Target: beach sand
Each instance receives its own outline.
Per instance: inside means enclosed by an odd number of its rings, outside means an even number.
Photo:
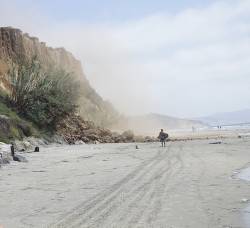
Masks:
[[[161,148],[159,143],[136,144],[140,149],[135,149],[135,144],[107,144],[68,146],[41,148],[41,152],[25,154],[29,162],[25,163],[12,162],[0,169],[0,223],[4,228],[37,227],[116,227],[122,228],[135,227],[198,228],[209,227],[213,228],[222,227],[250,227],[249,220],[250,215],[248,211],[250,195],[250,182],[239,178],[241,170],[250,167],[250,138],[231,138],[223,139],[221,144],[209,144],[215,140],[201,140],[168,142],[166,148]]]

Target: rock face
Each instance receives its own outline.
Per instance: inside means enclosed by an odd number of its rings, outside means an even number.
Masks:
[[[47,47],[45,43],[39,42],[38,38],[31,37],[27,34],[23,34],[21,30],[8,27],[6,28],[0,28],[0,55],[2,60],[10,59],[14,61],[18,61],[19,59],[26,58],[31,58],[35,56],[41,61],[44,66],[48,66],[53,65],[61,67],[70,72],[75,72],[77,76],[81,77],[84,79],[83,75],[81,71],[81,66],[80,62],[75,59],[70,53],[66,51],[62,48],[57,48],[55,49]]]
[[[24,136],[29,137],[22,141],[15,140],[17,150],[26,150],[37,145],[42,145],[47,142],[55,142],[62,143],[66,142],[70,144],[95,143],[108,143],[129,142],[133,142],[137,141],[141,142],[155,140],[151,138],[137,137],[131,131],[127,131],[122,134],[115,133],[105,128],[117,120],[119,116],[110,103],[104,101],[95,91],[90,85],[83,72],[80,61],[74,58],[74,56],[63,48],[55,48],[47,47],[45,43],[40,41],[36,38],[24,33],[20,30],[9,27],[0,27],[0,88],[8,90],[8,84],[5,78],[8,71],[9,63],[18,63],[24,59],[29,61],[36,56],[44,70],[49,69],[52,67],[60,68],[72,74],[79,81],[81,92],[79,99],[79,111],[77,115],[73,115],[60,122],[56,127],[57,135],[46,141],[40,142],[30,136],[28,126],[21,122],[13,123],[12,119],[4,116],[0,116],[0,140],[6,136],[6,140],[12,138],[23,140]],[[20,133],[20,137],[15,136]]]
[[[31,59],[35,56],[41,63],[43,68],[46,69],[50,68],[51,66],[63,69],[68,72],[73,74],[79,81],[81,88],[81,94],[79,98],[79,114],[85,119],[93,121],[99,125],[106,126],[110,124],[118,115],[110,103],[104,101],[95,91],[90,85],[83,72],[81,64],[74,56],[63,48],[53,48],[46,46],[46,43],[39,41],[37,37],[32,37],[18,29],[16,29],[9,27],[0,27],[0,86],[3,88],[8,89],[8,85],[5,81],[4,77],[8,69],[8,62],[12,61],[16,63],[23,59]]]

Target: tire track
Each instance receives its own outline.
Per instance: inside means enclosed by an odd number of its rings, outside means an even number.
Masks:
[[[159,150],[156,156],[152,158],[147,160],[140,165],[133,171],[120,181],[111,187],[110,189],[103,193],[99,194],[91,199],[81,204],[73,210],[67,215],[57,222],[48,227],[72,227],[72,225],[77,223],[78,220],[84,221],[89,219],[99,211],[106,207],[107,204],[109,204],[120,196],[123,192],[124,187],[130,182],[137,182],[144,176],[152,170],[152,169],[164,156],[165,151]],[[169,147],[166,149],[169,150]]]
[[[156,173],[151,176],[149,180],[146,181],[146,180],[139,184],[138,188],[134,191],[130,193],[125,202],[122,202],[122,205],[116,205],[121,207],[116,207],[117,211],[115,212],[116,214],[115,218],[117,218],[116,220],[112,220],[108,222],[106,222],[102,220],[100,225],[106,225],[106,227],[111,227],[115,225],[113,224],[119,224],[123,222],[126,217],[126,219],[131,218],[133,214],[137,214],[137,212],[142,213],[145,208],[141,206],[139,211],[138,209],[138,205],[141,205],[143,201],[147,200],[152,199],[152,196],[155,192],[160,181],[161,176],[165,173],[169,173],[169,168],[162,169],[165,165],[166,164],[162,164],[163,167]],[[99,224],[95,222],[95,227],[98,227]]]
[[[144,176],[136,179],[132,182],[123,187],[123,194],[125,199],[126,197],[126,202],[139,202],[144,196],[147,192],[147,190],[153,187],[155,185],[152,183],[159,179],[162,174],[169,170],[169,167],[165,163],[163,158],[165,155],[165,151],[162,156],[158,157],[156,161],[153,166],[150,166],[150,171],[146,171]],[[87,219],[83,220],[72,227],[81,227],[84,223],[85,227],[98,227],[100,224],[103,228],[103,224],[108,217],[116,210],[121,208],[120,207],[125,203],[121,203],[120,197],[115,196],[113,201],[103,204],[103,207],[98,207],[98,210],[95,211],[94,217]],[[117,210],[115,213],[117,214]]]
[[[174,177],[175,178],[178,173],[182,171],[184,165],[182,160],[180,154],[182,151],[183,147],[184,146],[180,145],[176,152],[174,150],[174,159],[170,160],[171,161],[172,161],[172,164],[168,165],[171,167],[171,175],[166,175],[163,180],[161,185],[158,186],[158,193],[152,206],[151,204],[150,208],[151,210],[149,211],[147,216],[145,216],[146,220],[146,224],[153,225],[151,224],[157,220],[157,217],[160,212],[162,208],[162,203],[165,195],[172,191],[173,187],[170,185],[170,181],[173,179],[170,177]],[[175,158],[177,162],[173,162],[174,160]],[[169,184],[168,186],[166,185]]]

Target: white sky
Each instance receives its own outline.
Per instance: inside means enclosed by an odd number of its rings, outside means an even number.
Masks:
[[[84,18],[76,18],[61,20],[55,19],[51,13],[40,10],[39,5],[30,2],[29,7],[17,1],[0,0],[0,26],[11,25],[38,37],[49,45],[54,47],[63,46],[81,60],[85,73],[92,85],[103,98],[110,100],[119,111],[126,114],[141,114],[149,112],[159,113],[181,117],[196,117],[218,112],[238,110],[250,107],[250,0],[220,1],[197,7],[192,6],[182,8],[174,12],[169,9],[165,9],[135,18],[127,18],[123,20],[97,20],[89,22]],[[57,10],[61,10],[59,4]]]

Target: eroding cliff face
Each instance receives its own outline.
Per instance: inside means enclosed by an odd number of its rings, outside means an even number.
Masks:
[[[40,42],[38,38],[29,36],[27,33],[23,33],[21,30],[8,27],[2,27],[0,30],[0,86],[5,88],[4,80],[4,76],[8,70],[8,62],[10,61],[17,62],[23,59],[29,59],[36,57],[41,63],[44,68],[50,68],[51,66],[63,69],[68,72],[73,74],[78,79],[81,86],[81,94],[79,98],[79,113],[84,119],[94,121],[97,125],[107,126],[113,122],[117,117],[118,115],[111,105],[100,97],[90,85],[83,72],[80,61],[74,58],[74,56],[63,48],[52,48],[47,46],[45,42]]]
[[[71,53],[70,53],[63,48],[55,48],[47,47],[45,42],[40,42],[38,38],[29,36],[27,33],[23,33],[21,30],[8,27],[2,27],[0,30],[0,57],[3,66],[6,62],[6,60],[11,60],[15,62],[21,59],[25,58],[30,59],[34,57],[37,57],[44,67],[54,66],[62,68],[68,72],[72,72],[82,80],[86,79],[83,73],[80,61],[76,60]],[[1,74],[6,69],[0,69]]]

